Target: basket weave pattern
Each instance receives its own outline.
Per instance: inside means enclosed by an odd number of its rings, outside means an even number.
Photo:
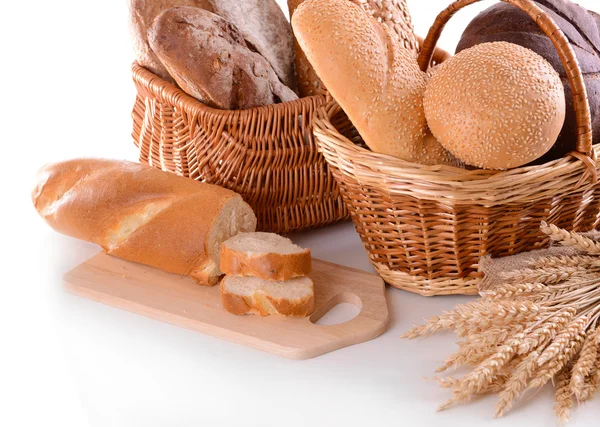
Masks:
[[[318,152],[312,133],[312,119],[316,110],[325,103],[325,97],[310,97],[291,102],[239,111],[223,111],[209,108],[140,66],[133,64],[133,78],[138,92],[133,111],[133,139],[140,152],[140,161],[170,172],[200,181],[219,185],[240,193],[253,208],[258,218],[258,229],[281,233],[323,226],[346,218],[348,213],[342,201],[338,187],[324,159]]]
[[[423,166],[369,151],[341,108],[333,101],[321,110],[314,122],[314,132],[320,148],[340,186],[341,193],[374,267],[384,280],[393,286],[428,296],[455,294],[476,294],[481,275],[478,271],[478,259],[489,254],[496,257],[512,255],[542,247],[549,241],[539,230],[541,220],[570,230],[587,231],[600,226],[600,185],[597,180],[598,170],[596,160],[600,151],[600,145],[592,146],[590,114],[586,91],[577,59],[565,36],[547,14],[529,0],[503,0],[525,10],[551,39],[565,65],[574,97],[579,130],[577,149],[571,156],[539,166],[524,167],[507,171],[465,170],[447,166]],[[436,44],[447,21],[460,9],[479,0],[457,0],[439,15],[424,43],[418,62],[424,72],[432,63]]]
[[[546,221],[568,229],[586,232],[600,225],[600,183],[593,184],[588,180],[575,189],[588,169],[582,162],[569,158],[558,160],[544,165],[499,172],[480,170],[470,171],[444,166],[425,166],[409,163],[392,157],[371,152],[363,146],[362,141],[339,106],[332,102],[315,122],[315,133],[322,152],[330,165],[350,214],[375,269],[390,285],[424,295],[475,294],[480,275],[477,270],[479,258],[485,255],[506,256],[544,247],[549,240],[539,231],[540,221]],[[596,152],[600,154],[600,146],[595,146]]]

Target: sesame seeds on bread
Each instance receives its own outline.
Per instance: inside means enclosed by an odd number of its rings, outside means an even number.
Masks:
[[[559,75],[545,59],[531,50],[507,42],[481,44],[461,52],[441,65],[428,84],[424,100],[425,112],[430,129],[440,143],[460,160],[469,165],[487,169],[507,169],[522,166],[544,155],[555,143],[563,125],[565,117],[565,104],[564,89]]]
[[[292,26],[299,43],[319,76],[332,95],[346,113],[369,148],[375,152],[391,155],[415,163],[432,164],[443,163],[447,155],[435,159],[429,156],[438,154],[444,150],[423,150],[423,144],[428,132],[423,107],[423,97],[428,77],[419,68],[413,51],[405,48],[387,27],[368,15],[357,5],[348,1],[324,0],[306,0],[297,9],[292,18]]]

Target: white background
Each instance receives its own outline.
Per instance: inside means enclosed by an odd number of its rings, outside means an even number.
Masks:
[[[452,335],[411,342],[399,338],[413,323],[469,299],[464,297],[427,299],[389,288],[387,294],[392,319],[389,330],[378,339],[307,361],[290,361],[113,309],[65,294],[60,280],[64,272],[96,253],[99,248],[53,233],[37,216],[29,201],[35,170],[45,162],[83,156],[98,156],[134,160],[138,157],[131,140],[130,113],[135,94],[130,74],[132,55],[128,35],[126,1],[3,1],[0,37],[2,48],[0,106],[2,157],[0,169],[3,193],[0,212],[3,228],[0,258],[2,266],[0,324],[0,426],[209,426],[216,425],[279,426],[328,425],[473,426],[492,421],[494,398],[487,398],[439,414],[434,410],[449,394],[425,379],[454,348]],[[293,237],[311,248],[315,256],[369,270],[367,258],[351,224],[347,223]],[[499,426],[554,426],[550,388],[546,388],[534,398],[522,403],[505,419],[493,423]],[[436,15],[449,1],[409,0],[418,34],[424,35]],[[488,1],[457,14],[444,34],[441,46],[452,51],[465,25],[483,7],[492,4]],[[598,399],[575,412],[573,426],[599,425],[600,403]],[[580,0],[580,4],[599,11],[598,0]]]

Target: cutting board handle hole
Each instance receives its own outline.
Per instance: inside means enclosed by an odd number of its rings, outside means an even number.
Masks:
[[[311,315],[310,320],[313,324],[324,326],[331,326],[345,323],[353,319],[360,314],[362,306],[362,302],[357,295],[350,293],[344,292],[333,297],[320,307]]]

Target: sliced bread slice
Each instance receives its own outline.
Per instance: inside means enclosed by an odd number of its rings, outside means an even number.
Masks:
[[[285,316],[306,316],[312,313],[314,309],[314,288],[312,280],[306,276],[285,281],[270,281],[252,277],[241,277],[227,276],[221,281],[220,288],[221,302],[227,311],[236,315],[249,314],[257,314],[264,316],[277,314]]]
[[[272,233],[253,232],[251,233],[240,233],[225,241],[221,246],[220,268],[223,273],[233,276],[252,276],[267,280],[283,281],[308,275],[311,271],[311,251],[296,245],[289,239]]]

